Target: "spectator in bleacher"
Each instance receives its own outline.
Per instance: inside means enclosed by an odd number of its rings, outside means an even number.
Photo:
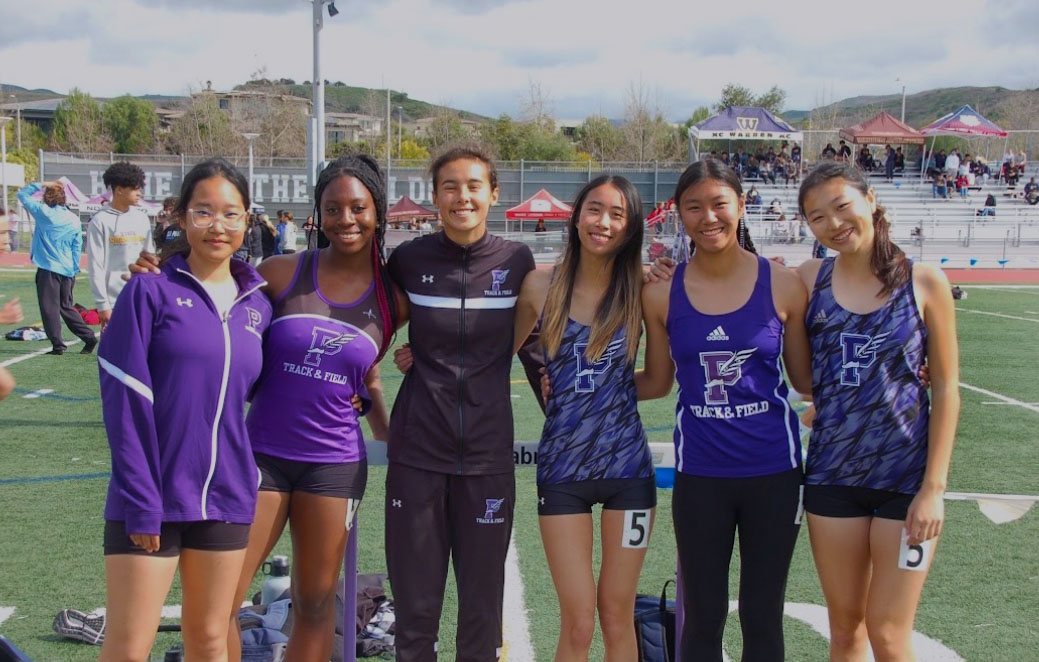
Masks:
[[[994,194],[989,193],[986,198],[983,209],[978,209],[975,216],[986,217],[995,216],[996,199]]]
[[[795,144],[791,149],[791,160],[796,164],[800,164],[802,159],[802,152],[800,144]]]
[[[895,152],[891,145],[885,145],[885,177],[888,182],[893,182],[893,178],[894,174],[896,157],[895,156]]]
[[[1024,200],[1031,205],[1036,205],[1039,201],[1039,184],[1036,183],[1036,178],[1033,176],[1024,188]]]
[[[766,160],[770,163],[774,163],[776,159],[777,155],[772,147],[769,147],[768,151],[765,156]]]
[[[966,174],[958,174],[955,180],[956,189],[962,199],[966,199],[969,192],[969,183]]]
[[[792,182],[796,186],[799,180],[800,170],[799,165],[791,160],[785,162],[783,171],[784,181],[784,185],[788,185]]]
[[[1012,161],[1004,161],[1001,175],[1008,187],[1016,187],[1018,176],[1018,172],[1016,167]]]
[[[770,216],[774,217],[772,220],[785,222],[787,220],[782,202],[779,198],[775,198],[770,202],[768,212]]]
[[[845,140],[840,140],[839,143],[838,155],[838,160],[846,162],[850,162],[852,153],[851,148],[847,145]]]
[[[744,152],[739,153],[739,157],[741,165],[745,168],[749,165],[749,161],[751,157],[751,153],[747,150],[742,151]]]
[[[939,170],[944,171],[947,158],[946,154],[944,149],[940,149],[938,153],[934,158],[935,163],[935,167]]]
[[[837,152],[832,145],[832,143],[827,143],[821,154],[821,158],[827,160],[832,160],[837,156]]]
[[[728,166],[730,162],[729,155],[730,154],[726,151],[727,152],[722,152],[722,154],[720,158],[721,162]]]
[[[759,162],[759,175],[763,182],[767,181],[773,185],[776,183],[776,176],[773,163],[768,160],[767,157]]]
[[[938,176],[933,186],[932,197],[940,197],[946,200],[949,196],[948,193],[948,182],[945,174],[941,172]]]
[[[760,175],[760,168],[756,157],[750,156],[746,168],[746,177],[750,179],[757,179]]]
[[[895,151],[895,162],[894,171],[897,173],[904,173],[905,169],[905,157],[901,147],[898,147]]]
[[[1016,160],[1016,165],[1019,176],[1024,176],[1027,166],[1027,157],[1025,152],[1022,148],[1018,153]]]
[[[747,210],[756,212],[760,210],[762,203],[762,199],[760,194],[756,188],[756,186],[751,186],[751,187],[747,194],[746,201]]]
[[[945,161],[944,170],[946,174],[950,179],[954,179],[957,175],[961,160],[957,149],[953,149]]]
[[[790,154],[787,149],[787,145],[785,141],[784,141],[778,154],[776,158],[781,157],[785,160],[790,160]]]
[[[860,150],[857,158],[858,166],[867,172],[871,172],[873,169],[873,158],[868,146],[863,145]]]

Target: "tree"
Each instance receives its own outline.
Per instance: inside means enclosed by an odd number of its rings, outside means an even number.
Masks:
[[[581,150],[590,155],[591,159],[599,162],[621,160],[625,142],[625,138],[619,128],[606,118],[601,116],[593,116],[587,118],[575,133],[577,143]]]
[[[47,143],[47,136],[38,126],[27,122],[24,119],[20,121],[22,150],[35,156],[37,151],[46,147]],[[18,127],[19,121],[8,122],[6,126],[8,153],[12,154],[17,145]]]
[[[786,97],[786,92],[777,86],[773,86],[766,92],[757,96],[748,88],[734,83],[729,83],[722,88],[720,101],[715,105],[715,111],[720,111],[730,106],[756,106],[761,107],[775,114],[779,114],[782,110]]]
[[[625,144],[624,152],[627,159],[642,162],[661,160],[673,160],[682,158],[678,151],[681,142],[677,128],[669,124],[663,117],[663,111],[657,101],[651,98],[650,92],[641,78],[637,81],[632,81],[629,85],[625,105],[625,123],[622,128]]]
[[[150,153],[155,147],[158,119],[153,105],[147,101],[127,95],[106,102],[102,109],[102,118],[106,129],[112,137],[114,151],[124,154]]]
[[[405,160],[413,160],[420,161],[428,160],[430,156],[429,150],[422,146],[415,140],[411,138],[407,138],[402,141],[397,158]]]
[[[81,153],[102,152],[111,151],[112,141],[103,124],[101,107],[93,97],[77,88],[73,88],[68,95],[57,107],[54,118],[54,130],[52,136],[54,145],[61,150]]]
[[[206,156],[215,155],[229,155],[237,153],[240,148],[241,138],[235,135],[228,115],[220,109],[215,95],[210,91],[203,91],[192,95],[184,108],[184,115],[172,122],[167,139],[167,147],[171,152]]]
[[[434,112],[433,118],[428,127],[425,139],[426,145],[430,152],[435,152],[447,144],[467,139],[468,135],[457,112],[445,107],[438,107]]]

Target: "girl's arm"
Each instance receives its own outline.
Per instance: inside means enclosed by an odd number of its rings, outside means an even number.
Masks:
[[[670,354],[668,333],[666,325],[669,303],[670,285],[669,281],[659,281],[644,284],[641,295],[644,321],[646,333],[645,367],[635,372],[635,381],[638,401],[659,398],[669,394],[673,384],[675,367]]]
[[[540,271],[534,268],[525,277],[521,286],[517,301],[514,322],[514,332],[513,355],[523,346],[533,330],[542,312],[547,295],[548,287],[551,280],[552,272],[547,270]]]
[[[388,440],[389,416],[383,394],[379,366],[376,364],[371,367],[364,380],[371,406],[365,417],[370,427],[375,440],[384,441]]]
[[[812,382],[810,346],[804,322],[804,318],[807,307],[807,291],[798,273],[775,264],[772,268],[773,284],[773,295],[777,310],[784,324],[783,347],[783,360],[788,379],[795,390],[803,394],[811,394]]]
[[[936,537],[940,534],[944,519],[944,498],[960,407],[958,349],[955,321],[955,309],[948,280],[942,271],[930,265],[914,264],[913,269],[914,285],[919,296],[923,295],[924,322],[928,333],[927,346],[928,364],[930,369],[932,401],[928,433],[928,448],[926,469],[920,491],[914,499],[908,511],[905,525],[910,545]]]
[[[150,289],[153,279],[135,278],[127,284],[117,302],[98,351],[103,417],[111,453],[113,479],[119,482],[118,496],[124,505],[126,531],[139,545],[144,538],[149,544],[143,546],[150,551],[158,550],[158,538],[163,512],[162,490],[160,485],[161,469],[148,358],[153,322],[157,312]]]

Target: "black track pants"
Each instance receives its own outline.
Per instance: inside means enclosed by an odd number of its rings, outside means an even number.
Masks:
[[[386,556],[395,609],[396,627],[395,647],[397,662],[430,662],[436,659],[436,646],[446,580],[448,559],[452,559],[458,590],[458,621],[456,660],[460,662],[493,662],[499,656],[502,643],[502,622],[504,566],[510,538],[515,498],[515,478],[513,473],[465,476],[430,472],[391,462],[387,475],[386,498]]]
[[[36,285],[40,310],[45,332],[54,349],[65,350],[66,345],[62,338],[60,319],[64,321],[69,330],[87,344],[96,339],[94,332],[83,320],[82,316],[73,306],[73,291],[76,279],[43,269],[38,269],[36,273]]]
[[[782,662],[784,655],[782,623],[787,576],[800,525],[801,469],[796,469],[778,474],[749,478],[709,478],[676,473],[673,497],[673,517],[683,584],[685,620],[681,643],[682,662],[720,662],[722,658],[722,635],[728,612],[729,569],[735,534],[738,529],[741,561],[739,597],[744,662]]]

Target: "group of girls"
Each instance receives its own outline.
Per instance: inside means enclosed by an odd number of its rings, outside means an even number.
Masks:
[[[869,644],[878,659],[910,659],[911,624],[927,572],[899,569],[899,548],[937,538],[958,409],[958,369],[953,307],[947,281],[938,269],[910,262],[890,238],[884,211],[857,170],[838,163],[821,164],[802,183],[798,203],[816,238],[838,256],[804,263],[795,271],[757,256],[742,219],[745,205],[739,179],[726,165],[707,159],[683,172],[673,198],[694,253],[672,273],[642,285],[642,205],[635,187],[621,176],[600,176],[579,192],[568,227],[569,241],[555,269],[527,272],[515,305],[514,351],[539,322],[550,388],[538,468],[538,520],[562,615],[556,660],[586,660],[598,613],[608,660],[636,659],[631,613],[656,506],[650,456],[635,402],[667,395],[677,378],[674,520],[686,613],[681,645],[683,660],[721,660],[722,633],[728,610],[728,571],[736,530],[740,540],[740,611],[745,660],[783,660],[782,618],[786,579],[804,508],[830,619],[832,660],[862,660]],[[176,215],[186,230],[187,246],[168,251],[158,275],[133,279],[118,304],[100,353],[105,419],[113,454],[113,475],[105,517],[109,623],[102,660],[146,659],[166,593],[179,564],[183,585],[185,649],[189,659],[234,659],[238,635],[233,616],[260,563],[291,519],[295,559],[292,589],[296,618],[287,660],[328,660],[335,587],[350,521],[365,487],[364,445],[351,399],[363,397],[375,437],[384,438],[388,423],[374,366],[409,313],[405,298],[391,281],[382,260],[386,197],[378,167],[365,157],[345,157],[325,168],[315,192],[323,248],[262,263],[259,273],[229,259],[240,242],[249,200],[242,176],[218,160],[198,165],[185,179]],[[789,405],[787,381],[800,393],[811,393],[817,410],[804,468],[796,415]],[[592,504],[601,503],[601,565],[597,582],[592,567]],[[498,193],[491,162],[475,157],[469,168]],[[487,209],[468,204],[465,223],[485,224]],[[644,369],[634,370],[643,327],[646,341]],[[931,399],[916,370],[926,362],[930,371]],[[442,193],[448,225],[455,211]],[[435,659],[435,648],[408,659]]]

